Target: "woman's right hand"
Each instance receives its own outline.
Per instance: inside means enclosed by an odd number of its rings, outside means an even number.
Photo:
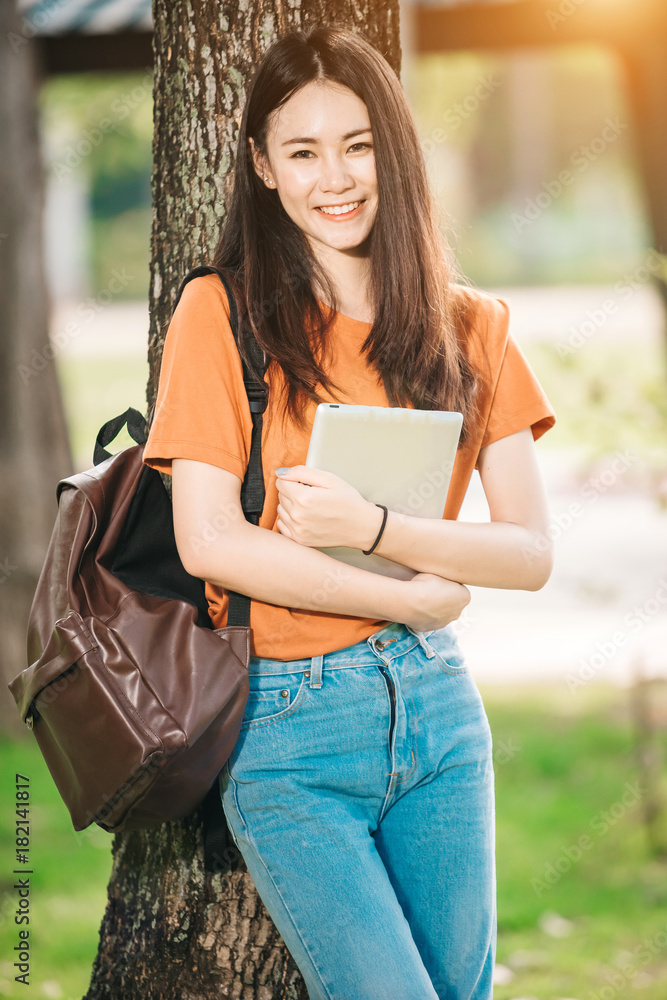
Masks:
[[[464,609],[471,601],[471,593],[465,585],[428,573],[418,573],[406,583],[410,590],[403,591],[406,598],[406,609],[401,621],[417,631],[437,630],[458,619]]]

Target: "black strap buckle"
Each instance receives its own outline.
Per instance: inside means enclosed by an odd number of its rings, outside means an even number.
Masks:
[[[245,386],[248,398],[249,405],[251,413],[262,413],[266,410],[268,403],[268,388],[265,384],[261,388],[257,382],[253,381],[251,382],[245,382]]]

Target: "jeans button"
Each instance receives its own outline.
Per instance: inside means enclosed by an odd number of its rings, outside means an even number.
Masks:
[[[379,641],[377,642],[376,643],[376,648],[380,650],[384,649],[387,643],[384,641]]]

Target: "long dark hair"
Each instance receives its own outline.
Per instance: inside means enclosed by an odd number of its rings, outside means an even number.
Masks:
[[[366,104],[373,136],[378,190],[377,214],[368,239],[371,299],[375,319],[362,349],[382,380],[390,406],[405,406],[408,399],[415,408],[457,410],[463,414],[462,444],[478,416],[480,377],[464,349],[471,326],[470,300],[455,283],[456,268],[451,251],[441,235],[417,130],[400,82],[382,55],[358,33],[322,25],[309,31],[293,30],[276,40],[265,53],[249,86],[240,126],[233,187],[225,222],[211,263],[228,272],[233,283],[243,329],[250,327],[267,360],[270,391],[276,391],[275,363],[282,369],[283,417],[288,412],[303,430],[305,400],[323,401],[316,391],[317,384],[337,398],[341,390],[320,367],[327,355],[327,334],[338,308],[334,286],[313,253],[305,235],[283,209],[277,191],[267,189],[254,170],[248,137],[266,157],[268,117],[308,82],[327,80],[347,87]],[[333,311],[323,312],[314,293],[314,279],[324,292]],[[241,334],[241,351],[248,364],[253,367]]]

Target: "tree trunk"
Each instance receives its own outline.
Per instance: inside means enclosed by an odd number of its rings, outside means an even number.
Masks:
[[[44,254],[42,238],[44,187],[38,129],[37,96],[41,74],[36,41],[25,37],[13,2],[0,4],[0,369],[0,636],[0,679],[6,696],[0,700],[0,730],[20,732],[21,722],[5,685],[26,666],[26,630],[28,615],[57,512],[56,487],[58,480],[72,473],[73,465],[54,359],[58,347],[49,343],[49,305],[43,259]]]
[[[186,272],[211,255],[219,236],[246,83],[255,63],[272,40],[289,27],[331,23],[359,28],[399,72],[400,60],[398,0],[300,0],[261,0],[238,6],[206,0],[191,4],[154,0],[155,99],[154,167],[153,172],[154,212],[151,271],[148,405],[155,400],[162,347],[177,288]],[[261,1000],[308,1000],[301,976],[256,891],[242,858],[230,838],[220,873],[212,875],[203,870],[202,818],[200,809],[185,821],[168,823],[154,830],[115,835],[113,846],[114,863],[108,893],[108,906],[100,930],[100,946],[86,1000],[112,1000],[209,1000],[214,996]]]

